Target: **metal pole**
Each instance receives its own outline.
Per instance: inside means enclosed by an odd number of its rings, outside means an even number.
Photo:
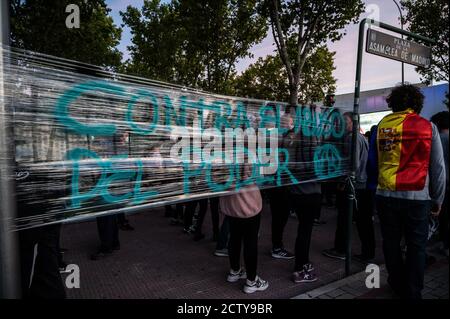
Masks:
[[[400,6],[396,0],[393,0],[397,7],[399,11],[400,17],[401,29],[404,30],[403,19],[402,11]],[[404,85],[404,62],[401,62],[402,78],[402,85]],[[401,36],[402,40],[404,38],[403,33]]]
[[[349,276],[351,272],[351,246],[352,240],[351,235],[354,204],[354,194],[351,185],[354,185],[356,170],[356,146],[359,123],[359,104],[361,81],[362,62],[365,26],[368,20],[366,19],[361,21],[359,28],[358,47],[356,71],[353,116],[352,140],[351,151],[351,165],[350,180],[347,186],[347,224],[347,239],[346,248],[345,271],[346,276]]]
[[[13,143],[10,119],[12,114],[7,106],[7,97],[5,93],[4,72],[6,70],[4,62],[7,57],[7,48],[3,47],[9,45],[9,0],[2,0],[0,4],[0,87],[0,298],[19,298],[19,270],[17,256],[17,235],[12,230],[15,214],[15,204],[13,196],[13,192],[14,186],[12,178],[12,151]]]
[[[360,22],[359,31],[358,45],[357,60],[355,82],[353,118],[352,142],[351,149],[351,170],[349,178],[352,185],[354,185],[357,161],[356,150],[357,135],[359,131],[359,104],[361,84],[362,59],[363,57],[364,31],[366,25],[376,25],[381,28],[389,30],[430,44],[434,44],[435,40],[416,34],[412,33],[384,23],[370,19],[365,18]],[[351,240],[352,220],[354,205],[354,195],[350,186],[348,188],[348,202],[347,227],[346,260],[345,258],[345,272],[346,276],[349,276],[351,272]]]

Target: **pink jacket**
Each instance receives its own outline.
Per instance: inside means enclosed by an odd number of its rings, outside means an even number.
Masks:
[[[222,213],[226,215],[231,217],[244,218],[249,218],[257,215],[262,209],[262,198],[258,187],[253,184],[242,188],[239,192],[231,195],[224,196],[220,198],[220,208]]]

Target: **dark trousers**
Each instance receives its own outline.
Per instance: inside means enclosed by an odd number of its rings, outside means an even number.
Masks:
[[[447,186],[446,192],[444,200],[439,217],[439,234],[440,240],[443,244],[444,248],[447,249],[449,248],[449,220],[448,203],[449,191],[449,187]]]
[[[184,218],[184,227],[187,229],[192,225],[193,219],[197,206],[201,207],[200,208],[197,223],[198,221],[201,225],[202,224],[207,210],[208,200],[209,199],[203,199],[199,200],[194,200],[186,203],[186,208]]]
[[[377,209],[380,219],[383,242],[383,248],[386,265],[388,272],[388,282],[396,293],[403,297],[415,299],[420,299],[423,286],[426,255],[426,247],[428,231],[428,218],[431,207],[430,201],[409,200],[377,196],[376,201]],[[404,235],[407,247],[406,260],[403,259],[400,243]]]
[[[373,198],[371,190],[362,189],[362,190],[356,189],[356,201],[354,207],[354,215],[361,243],[361,252],[364,258],[371,259],[375,257],[375,238],[373,222]],[[336,197],[336,204],[338,213],[334,247],[339,253],[345,253],[346,249],[347,235],[347,225],[348,207],[347,190],[338,190]]]
[[[301,271],[305,264],[309,263],[309,255],[314,218],[320,213],[322,197],[321,194],[292,194],[292,198],[294,207],[298,220],[297,236],[295,246],[295,271]]]
[[[175,210],[172,210],[172,218],[176,220],[181,219],[185,218],[184,217],[185,204],[181,203],[177,203],[175,207]]]
[[[290,195],[288,187],[277,187],[269,190],[269,196],[270,206],[272,217],[272,245],[273,249],[283,248],[283,235],[286,224],[289,217],[290,209]]]
[[[128,220],[126,218],[124,213],[120,213],[118,214],[117,215],[117,221],[119,225],[124,225],[128,224]]]
[[[196,207],[198,206],[200,207],[198,215],[196,227],[195,232],[201,235],[202,231],[202,228],[208,205],[208,201],[209,199],[212,220],[213,234],[218,235],[219,233],[219,200],[218,196],[213,198],[205,199],[194,201],[188,202],[186,205],[186,211],[184,221],[184,227],[189,228],[192,224],[193,217],[195,213]]]
[[[169,217],[173,216],[173,211],[171,205],[165,205],[164,208],[165,213],[164,214],[165,217]]]
[[[119,239],[117,219],[117,215],[108,215],[110,216],[98,217],[97,220],[97,226],[101,244],[100,247],[100,251],[105,252],[111,252],[115,246],[116,247],[120,245]]]
[[[219,234],[219,197],[209,198],[210,206],[213,232],[214,236],[218,236]]]
[[[225,216],[221,225],[217,243],[216,248],[217,250],[221,250],[227,248],[228,248],[229,238],[229,232],[230,234],[229,227],[229,217],[227,216]]]
[[[336,191],[336,182],[332,181],[326,181],[322,183],[322,197],[325,198],[327,206],[333,206],[333,196],[335,195]]]
[[[22,294],[23,298],[46,299],[62,299],[66,297],[65,289],[60,275],[58,259],[59,251],[58,245],[61,225],[52,225],[50,226],[45,226],[34,229],[24,230],[19,232],[20,255]]]
[[[341,253],[345,253],[346,249],[347,231],[347,213],[348,215],[347,208],[347,195],[345,190],[337,190],[336,196],[337,219],[334,245],[334,249]]]
[[[368,190],[356,190],[356,198],[357,202],[354,210],[356,223],[359,236],[361,243],[361,253],[364,258],[369,259],[373,259],[375,256],[375,237],[373,221],[373,207],[374,205],[373,200],[374,200],[372,191]]]
[[[236,271],[240,269],[240,263],[241,247],[243,242],[243,252],[246,271],[248,280],[254,281],[256,277],[258,246],[258,235],[260,224],[260,214],[250,218],[242,218],[228,217],[230,226],[229,258],[230,262],[230,266],[232,270]]]

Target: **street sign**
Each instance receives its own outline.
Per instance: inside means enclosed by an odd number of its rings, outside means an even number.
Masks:
[[[404,39],[374,30],[369,28],[367,33],[366,52],[413,65],[426,68],[430,67],[431,61],[431,48],[409,40]]]

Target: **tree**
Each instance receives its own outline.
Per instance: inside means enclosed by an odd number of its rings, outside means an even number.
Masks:
[[[225,94],[230,93],[231,87],[231,80],[235,72],[235,65],[240,58],[251,56],[250,49],[254,44],[258,43],[265,37],[267,30],[265,18],[259,15],[256,9],[257,0],[174,0],[168,4],[164,4],[159,0],[145,1],[141,10],[130,7],[122,15],[126,24],[131,28],[133,36],[131,49],[132,59],[128,63],[130,69],[153,74],[154,78],[166,80],[180,84],[204,89],[213,92]],[[157,66],[154,61],[158,61],[162,66]]]
[[[239,76],[236,79],[235,87],[237,95],[269,100],[285,101],[289,101],[289,84],[286,70],[278,54],[274,56],[270,55],[265,58],[259,58],[257,62],[251,65]],[[305,104],[320,101],[324,99],[326,94],[334,93],[336,80],[332,74],[334,69],[333,60],[335,53],[330,51],[324,46],[318,48],[307,57],[299,83],[299,89],[298,89],[300,101]]]
[[[206,71],[202,81],[202,87],[208,91],[225,94],[230,92],[230,79],[235,70],[235,65],[239,59],[251,56],[250,49],[253,45],[260,42],[266,35],[267,29],[264,17],[260,16],[256,9],[257,0],[185,0],[180,2],[180,14],[185,28],[189,31],[188,38],[203,58],[203,63]]]
[[[176,75],[178,68],[177,54],[181,52],[181,46],[183,42],[180,36],[179,21],[178,15],[173,4],[163,4],[158,0],[152,0],[150,1],[145,1],[141,10],[131,6],[128,6],[125,12],[119,12],[123,19],[124,24],[130,27],[132,36],[132,45],[128,46],[131,56],[131,60],[126,61],[124,71],[130,73],[158,80],[170,82],[178,82]]]
[[[316,102],[321,101],[325,98],[326,94],[331,94],[335,92],[336,79],[332,76],[335,69],[334,64],[334,58],[335,52],[331,52],[324,46],[318,48],[307,57],[300,77],[299,94],[299,98],[300,102],[305,103]]]
[[[327,40],[336,41],[340,39],[346,32],[342,30],[348,23],[357,22],[359,16],[362,12],[364,7],[362,0],[266,0],[262,2],[261,11],[268,15],[274,39],[281,59],[285,67],[289,84],[289,103],[295,106],[298,102],[298,95],[301,76],[307,58],[313,49],[324,44]],[[289,43],[294,43],[291,50]]]
[[[104,0],[93,0],[89,1],[77,0],[11,0],[11,42],[13,46],[42,53],[102,66],[116,68],[121,64],[121,53],[115,48],[119,43],[121,35],[121,29],[115,26],[112,19],[108,14],[110,10]],[[68,15],[65,8],[70,4],[75,4],[79,6],[80,12],[80,28],[67,28],[65,23]]]
[[[402,6],[407,12],[403,22],[408,25],[408,31],[415,33],[434,39],[436,42],[432,47],[432,67],[427,69],[423,68],[417,68],[417,70],[422,77],[422,81],[428,85],[433,79],[439,81],[449,81],[449,28],[449,4],[447,0],[406,0],[401,2]]]
[[[259,99],[278,101],[286,101],[289,95],[289,89],[285,71],[282,63],[278,56],[269,55],[264,58],[260,57],[255,63],[251,65],[240,75],[235,79],[235,95]]]

